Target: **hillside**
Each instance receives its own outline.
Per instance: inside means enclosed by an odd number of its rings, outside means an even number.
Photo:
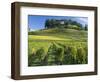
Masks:
[[[48,36],[52,37],[50,36],[57,38],[66,39],[79,40],[79,41],[82,40],[86,40],[87,38],[87,31],[82,30],[68,29],[62,28],[64,29],[53,28],[51,29],[39,30],[37,31],[29,32],[29,35],[33,35],[44,36]]]
[[[29,31],[28,44],[28,59],[29,57],[28,61],[28,65],[31,66],[36,66],[53,65],[60,65],[77,64],[87,64],[87,31],[81,30],[70,29],[60,28],[62,29],[57,28],[53,28],[51,29],[47,29],[41,30],[30,32]]]

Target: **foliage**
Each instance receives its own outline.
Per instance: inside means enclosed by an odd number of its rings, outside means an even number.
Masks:
[[[61,20],[53,19],[47,19],[45,22],[45,29],[56,28],[61,28],[59,29],[66,28],[80,30],[82,30],[83,27],[82,24],[79,23],[70,19],[70,20],[65,19]]]
[[[80,30],[82,29],[78,26],[76,25],[72,25],[70,24],[66,26],[68,27],[67,28],[79,30]]]
[[[63,44],[55,42],[52,42],[48,49],[48,50],[45,54],[45,52],[44,48],[41,48],[37,50],[35,55],[30,55],[29,58],[29,66],[33,66],[34,65],[38,66],[43,65],[63,65],[66,64],[64,65],[69,64],[86,64],[87,62],[87,56],[86,51],[87,53],[86,48],[83,47],[85,46],[79,45],[82,47],[76,46],[72,46],[71,44],[66,46]]]
[[[84,28],[85,30],[86,32],[88,30],[88,26],[86,24]]]

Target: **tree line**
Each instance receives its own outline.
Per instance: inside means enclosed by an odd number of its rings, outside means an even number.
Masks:
[[[81,26],[83,25],[79,23],[79,22],[71,20],[72,19],[67,20],[67,19],[60,20],[54,19],[47,19],[45,22],[45,29],[54,28],[66,28],[79,30],[83,30],[87,31],[88,29],[87,23],[85,26]]]

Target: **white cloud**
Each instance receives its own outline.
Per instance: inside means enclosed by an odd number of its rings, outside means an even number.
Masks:
[[[80,20],[86,23],[88,22],[87,19],[88,18],[77,18]]]

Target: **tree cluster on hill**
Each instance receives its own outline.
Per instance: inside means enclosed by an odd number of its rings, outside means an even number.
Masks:
[[[72,19],[68,20],[64,19],[63,20],[51,19],[47,19],[45,22],[45,29],[54,28],[66,28],[80,30],[86,30],[87,32],[88,29],[86,24],[83,28],[82,24],[81,24],[76,21],[70,20]]]

